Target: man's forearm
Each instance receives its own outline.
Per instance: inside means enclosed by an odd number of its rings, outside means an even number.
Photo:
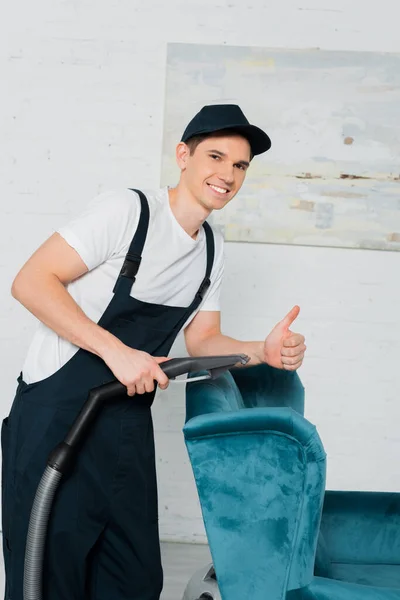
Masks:
[[[17,278],[12,287],[12,295],[36,317],[60,336],[75,345],[102,357],[106,349],[113,345],[121,344],[117,338],[88,318],[74,300],[65,287],[55,275],[45,274],[41,275],[28,273],[22,278]]]
[[[192,356],[224,355],[229,354],[245,354],[251,358],[247,366],[250,366],[262,363],[263,342],[257,341],[241,341],[222,334],[215,334],[198,341],[195,346],[190,349],[189,352]]]

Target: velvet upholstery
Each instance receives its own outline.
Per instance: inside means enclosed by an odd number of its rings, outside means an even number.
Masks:
[[[384,587],[400,588],[400,493],[327,491],[325,495],[321,531],[329,556],[331,577],[360,584]]]
[[[249,408],[256,407],[280,407],[287,406],[304,416],[304,388],[297,373],[273,368],[266,365],[259,365],[251,368],[240,368],[232,369],[231,373],[236,384],[237,391],[242,396],[244,405]]]
[[[206,531],[221,593],[223,600],[276,600],[286,598],[290,600],[400,600],[400,494],[380,494],[345,492],[325,492],[325,452],[315,427],[304,418],[304,389],[297,374],[262,366],[240,368],[209,381],[188,383],[184,435],[196,483]]]

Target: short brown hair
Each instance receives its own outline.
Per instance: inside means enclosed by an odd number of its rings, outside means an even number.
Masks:
[[[190,156],[193,156],[197,147],[198,147],[201,142],[210,137],[225,137],[238,136],[248,139],[239,132],[233,129],[228,129],[226,130],[221,130],[209,133],[202,134],[196,135],[188,139],[185,143],[189,148],[190,152]],[[254,154],[252,152],[250,146],[250,161],[254,158]]]

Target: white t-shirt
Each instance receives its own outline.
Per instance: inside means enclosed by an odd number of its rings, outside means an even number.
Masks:
[[[114,286],[138,224],[140,213],[140,200],[135,192],[127,189],[102,193],[90,202],[86,210],[75,219],[57,231],[78,253],[89,270],[85,275],[68,285],[67,290],[88,317],[97,323],[111,300]],[[148,200],[150,212],[149,226],[141,263],[135,282],[132,287],[131,295],[141,301],[172,306],[187,306],[191,303],[205,274],[206,268],[206,236],[202,227],[196,239],[192,239],[179,224],[172,213],[169,202],[168,187],[155,192],[143,190]],[[26,383],[37,382],[55,373],[78,351],[78,347],[60,337],[43,323],[39,323],[38,329],[29,348],[23,368],[23,378]],[[223,271],[223,239],[221,233],[214,230],[215,255],[211,278],[211,284],[198,310],[219,311],[220,290]],[[184,326],[193,318],[193,313]]]

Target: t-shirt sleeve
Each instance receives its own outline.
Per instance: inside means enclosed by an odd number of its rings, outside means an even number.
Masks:
[[[211,275],[211,284],[200,306],[200,311],[220,311],[220,296],[222,285],[224,270],[224,242],[221,232],[214,230],[215,250],[215,256],[214,263]]]
[[[139,198],[137,194],[129,190],[105,192],[94,198],[83,212],[64,226],[60,227],[57,231],[71,247],[75,249],[87,267],[89,271],[113,257],[127,251],[127,247],[138,224],[140,211],[139,206]]]

